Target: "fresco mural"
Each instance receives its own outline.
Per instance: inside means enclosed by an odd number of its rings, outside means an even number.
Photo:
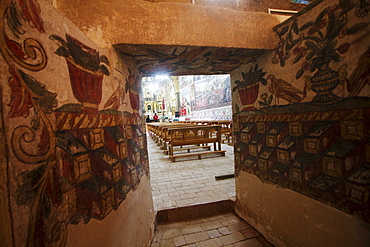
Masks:
[[[196,76],[180,76],[179,79],[180,83],[181,107],[185,109],[187,114],[183,115],[200,116],[197,112],[202,110],[211,109],[215,110],[218,108],[231,105],[231,96],[230,75],[198,75]],[[216,117],[221,118],[221,115]]]
[[[230,78],[228,75],[210,75],[204,80],[199,80],[194,82],[195,90],[195,110],[201,110],[220,107],[232,104],[231,103]]]
[[[234,106],[235,159],[237,172],[244,171],[255,175],[262,179],[290,189],[360,218],[370,224],[370,144],[369,139],[370,135],[370,94],[369,31],[370,20],[366,1],[340,1],[326,1],[316,9],[309,8],[274,29],[279,40],[273,53],[265,56],[238,70],[234,78],[241,78],[233,81]]]
[[[247,61],[252,60],[266,52],[263,50],[256,50],[229,48],[201,47],[173,46],[149,45],[122,45],[124,44],[115,46],[122,56],[129,58],[134,59],[140,71],[143,76],[148,76],[159,73],[175,75],[194,75],[217,74],[223,74],[232,71]]]
[[[127,75],[120,75],[127,80],[125,85],[121,84],[101,107],[104,78],[112,76],[108,57],[69,34],[65,34],[65,39],[56,34],[51,34],[48,41],[43,40],[43,44],[55,48],[54,53],[47,51],[34,33],[34,29],[41,34],[46,32],[38,3],[33,0],[12,1],[5,11],[1,36],[1,53],[7,64],[9,73],[8,86],[10,93],[9,102],[3,102],[9,124],[8,129],[10,142],[9,147],[11,151],[8,169],[11,197],[9,206],[12,210],[13,231],[17,238],[16,246],[65,246],[68,234],[67,229],[68,224],[88,223],[91,219],[103,220],[112,210],[116,210],[125,199],[128,192],[136,188],[144,174],[148,174],[148,156],[146,146],[145,126],[139,112],[140,99],[138,86],[140,82],[139,76],[130,70]],[[51,92],[49,87],[57,82],[51,81],[41,81],[37,78],[40,71],[56,69],[47,63],[52,55],[61,58],[65,61],[65,68],[57,68],[58,72],[64,69],[69,76],[69,85],[65,85],[65,91],[70,87],[72,94],[79,103],[65,103],[59,107],[58,92]],[[125,98],[130,101],[132,112],[120,112],[120,106]]]

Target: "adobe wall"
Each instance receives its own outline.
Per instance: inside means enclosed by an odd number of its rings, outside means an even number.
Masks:
[[[204,6],[196,4],[187,4],[166,2],[158,3],[138,0],[134,1],[98,1],[90,0],[81,2],[77,1],[61,0],[56,3],[58,9],[71,20],[90,38],[100,45],[123,44],[150,44],[196,46],[235,47],[241,48],[270,49],[274,47],[274,37],[270,29],[279,23],[276,18],[266,13],[246,12],[212,6]]]
[[[97,246],[148,246],[154,234],[154,221],[155,217],[149,180],[149,169],[144,120],[141,115],[139,86],[141,78],[134,66],[116,57],[114,49],[102,48],[88,38],[69,20],[61,15],[47,0],[30,0],[25,6],[24,1],[1,1],[1,54],[0,58],[1,92],[1,171],[1,243],[7,246]]]
[[[182,3],[195,4],[211,6],[216,6],[224,8],[229,8],[243,11],[262,12],[268,13],[268,8],[276,9],[289,10],[300,10],[306,6],[305,4],[300,4],[294,3],[289,0],[273,1],[275,0],[261,0],[257,1],[243,0],[145,0],[151,2],[173,2]]]
[[[369,63],[370,15],[366,14],[360,1],[316,1],[314,5],[300,12],[290,20],[275,27],[274,31],[279,40],[276,44],[275,49],[256,61],[242,66],[231,74],[233,97],[233,125],[235,136],[236,198],[236,212],[249,222],[269,240],[278,246],[367,246],[370,240],[370,205],[369,194],[370,150],[369,135],[370,131],[369,112],[370,108]]]

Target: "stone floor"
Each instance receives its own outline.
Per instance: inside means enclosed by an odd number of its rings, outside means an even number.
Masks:
[[[184,221],[170,223],[158,224],[156,228],[155,235],[151,247],[170,247],[174,246],[199,247],[214,247],[218,246],[239,247],[273,247],[265,238],[250,225],[233,213],[232,212],[214,216],[188,220]]]
[[[154,203],[154,207],[161,219],[166,215],[168,222],[158,222],[151,247],[190,246],[195,247],[232,246],[236,247],[243,246],[255,247],[262,246],[272,246],[253,227],[233,213],[231,208],[228,213],[221,210],[219,214],[215,213],[210,216],[209,212],[217,208],[217,201],[220,206],[226,201],[235,201],[235,178],[221,179],[215,179],[215,177],[234,173],[234,155],[232,146],[222,144],[222,150],[226,150],[225,156],[208,157],[200,159],[196,156],[179,159],[172,163],[154,141],[148,138],[148,143],[151,183]],[[172,221],[168,218],[177,219]],[[198,217],[204,213],[205,216]]]
[[[208,157],[200,159],[196,156],[184,158],[177,158],[175,162],[171,162],[167,155],[164,155],[164,153],[154,141],[148,138],[148,145],[150,169],[150,177],[154,202],[154,206],[156,211],[177,207],[181,207],[211,202],[231,199],[235,201],[235,178],[216,180],[214,176],[220,176],[234,173],[234,158],[233,147],[222,143],[222,150],[226,150],[225,156],[214,155],[214,157]]]

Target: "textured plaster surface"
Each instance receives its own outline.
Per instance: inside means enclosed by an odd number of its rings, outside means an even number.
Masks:
[[[237,11],[230,9],[209,6],[175,3],[152,3],[144,1],[95,1],[91,0],[83,1],[75,1],[64,0],[58,1],[57,8],[76,24],[87,36],[102,46],[121,43],[130,44],[152,44],[175,45],[230,47],[257,49],[273,49],[275,38],[271,28],[279,23],[276,17],[265,13]]]
[[[139,185],[135,191],[131,191],[127,196],[126,200],[122,204],[117,211],[113,211],[102,221],[92,219],[89,223],[85,225],[81,223],[77,225],[69,225],[68,230],[69,234],[68,241],[66,246],[149,246],[154,233],[154,219],[155,213],[152,206],[153,202],[151,191],[148,187],[150,187],[149,177],[143,176]]]
[[[269,240],[277,246],[298,246],[302,247],[307,246],[349,246],[366,247],[370,242],[370,231],[354,217],[341,212],[293,191],[279,187],[275,185],[263,182],[253,175],[241,171],[236,180],[236,210],[237,214],[249,222]]]

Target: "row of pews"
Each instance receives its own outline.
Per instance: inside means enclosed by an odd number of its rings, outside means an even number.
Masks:
[[[178,123],[187,123],[201,125],[220,125],[221,127],[221,142],[224,143],[231,145],[233,144],[232,131],[232,121],[226,120],[210,120],[212,121],[204,120],[195,120],[197,121],[191,120],[187,120],[189,121],[178,121]]]
[[[185,122],[163,123],[164,122],[147,123],[147,130],[151,138],[160,146],[173,162],[175,162],[177,158],[181,157],[198,156],[199,160],[203,155],[212,154],[217,154],[225,157],[225,150],[221,150],[222,136],[227,132],[223,131],[223,127],[226,129],[226,121],[223,126],[219,122],[210,124],[195,122]],[[231,122],[229,126],[231,127]]]

